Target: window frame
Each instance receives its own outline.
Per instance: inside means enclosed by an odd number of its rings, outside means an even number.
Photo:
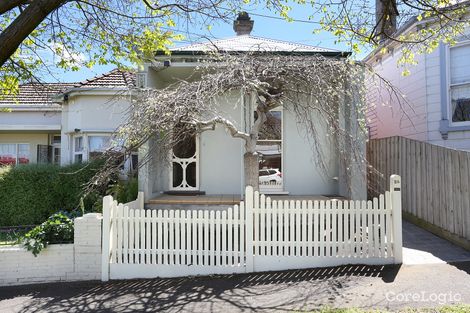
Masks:
[[[459,87],[467,85],[470,87],[470,79],[465,82],[456,83],[452,84],[451,79],[451,49],[458,48],[463,46],[467,46],[470,50],[470,40],[464,40],[452,46],[447,45],[446,54],[446,78],[447,84],[446,88],[447,92],[447,118],[449,125],[450,129],[458,127],[466,127],[464,128],[470,127],[470,121],[466,121],[454,122],[453,117],[454,111],[453,113],[452,98],[452,88]]]
[[[28,163],[25,164],[31,164],[31,145],[30,143],[22,142],[14,142],[10,143],[6,142],[0,142],[0,145],[4,144],[7,145],[15,145],[15,166],[21,165],[19,162],[19,145],[27,145],[28,147]],[[2,165],[0,165],[0,166],[4,166]]]
[[[284,134],[285,136],[284,129],[284,124],[285,120],[284,111],[282,105],[271,110],[269,111],[272,112],[280,112],[281,114],[281,138],[280,140],[276,139],[272,140],[268,139],[258,139],[257,143],[259,142],[263,143],[264,142],[273,142],[280,143],[281,145],[281,166],[282,170],[279,172],[283,173],[285,166],[284,158],[285,145]],[[264,192],[273,193],[273,194],[278,193],[284,193],[285,183],[285,177],[283,174],[282,180],[282,184],[280,188],[278,189],[274,189],[264,186],[260,185],[260,190],[265,188]],[[267,171],[268,171],[268,176],[270,175],[268,169],[263,169]],[[254,119],[253,117],[253,121],[254,123]]]

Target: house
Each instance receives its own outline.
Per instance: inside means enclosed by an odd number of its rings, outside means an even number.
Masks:
[[[154,143],[151,139],[141,151],[152,151],[151,160],[139,169],[139,189],[144,192],[147,201],[151,203],[165,203],[166,194],[240,195],[244,193],[244,144],[240,139],[235,139],[222,127],[218,127],[213,131],[207,131],[199,134],[181,145],[184,149],[174,148],[170,164],[159,159]],[[260,191],[267,194],[288,195],[339,195],[356,198],[365,198],[365,171],[361,168],[351,176],[358,181],[350,182],[342,175],[342,166],[347,167],[352,164],[342,164],[335,146],[325,142],[321,143],[328,152],[327,160],[331,166],[328,173],[324,174],[315,161],[308,139],[297,122],[293,112],[280,108],[271,112],[269,122],[281,130],[273,137],[260,139],[257,146],[259,157]],[[234,29],[237,35],[229,38],[194,44],[173,49],[170,57],[163,52],[157,52],[154,60],[145,64],[144,71],[138,74],[138,85],[149,88],[161,89],[178,80],[187,79],[198,67],[200,58],[215,50],[224,53],[276,53],[287,55],[342,57],[348,54],[335,50],[259,37],[251,35],[253,21],[243,12],[234,23]],[[254,102],[245,99],[246,95],[234,91],[222,99],[217,100],[217,107],[234,125],[246,131],[253,119],[250,113],[255,111]],[[355,190],[351,195],[347,191],[352,184]]]
[[[16,96],[7,96],[0,100],[0,164],[5,165],[9,165],[33,163],[52,163],[59,164],[61,156],[61,106],[52,102],[51,98],[53,95],[73,86],[73,84],[67,83],[53,83],[43,84],[31,82],[19,86],[19,94]]]
[[[420,54],[416,56],[417,64],[409,67],[410,73],[407,77],[402,75],[404,68],[397,65],[403,46],[399,42],[386,41],[366,57],[364,61],[372,67],[376,72],[396,86],[405,97],[401,101],[396,97],[390,97],[385,90],[372,90],[369,103],[368,121],[371,139],[388,137],[397,135],[450,148],[465,150],[470,150],[470,42],[465,34],[457,38],[458,43],[452,46],[442,43],[431,54]],[[412,19],[398,30],[396,35],[419,31],[429,21],[425,20]]]
[[[134,86],[135,76],[132,72],[115,69],[106,73],[78,83],[30,83],[19,85],[19,95],[3,98],[0,102],[0,165],[10,165],[32,163],[51,163],[63,165],[67,165],[72,163],[89,161],[109,147],[111,135],[125,119],[129,105],[128,93],[129,87]],[[137,168],[137,153],[131,159],[126,162],[126,168]]]
[[[76,84],[55,96],[54,101],[60,104],[62,109],[61,122],[61,146],[62,152],[61,161],[62,165],[80,162],[87,162],[102,153],[112,145],[111,136],[126,119],[129,107],[129,89],[135,85],[135,74],[126,71],[115,69],[109,72]],[[134,162],[138,161],[134,157]]]

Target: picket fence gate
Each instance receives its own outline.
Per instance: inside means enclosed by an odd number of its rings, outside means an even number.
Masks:
[[[226,274],[334,266],[346,264],[365,264],[372,265],[402,263],[401,199],[401,181],[399,175],[391,175],[390,180],[390,190],[372,200],[366,201],[339,200],[313,201],[274,200],[253,190],[249,185],[246,189],[244,201],[225,210],[204,210],[144,209],[143,193],[139,193],[137,200],[126,204],[118,204],[110,195],[103,198],[102,280],[136,278],[173,277],[195,275]]]

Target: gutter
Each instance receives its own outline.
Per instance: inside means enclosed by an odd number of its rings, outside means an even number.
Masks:
[[[120,92],[125,92],[131,90],[129,88],[121,87],[98,87],[90,88],[77,87],[66,90],[65,92],[56,95],[52,97],[52,102],[61,104],[67,101],[71,97],[82,94],[89,95],[115,95]]]

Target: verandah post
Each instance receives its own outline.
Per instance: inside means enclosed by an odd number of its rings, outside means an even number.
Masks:
[[[401,184],[401,177],[398,175],[390,175],[390,187],[392,210],[393,246],[394,264],[400,264],[403,262],[402,243],[402,207]]]
[[[112,196],[107,196],[103,197],[103,204],[102,235],[102,254],[101,267],[102,265],[101,274],[101,281],[109,281],[110,245],[110,227],[111,207],[113,204],[113,200]]]
[[[246,272],[253,272],[254,268],[253,255],[253,210],[254,202],[253,204],[254,196],[254,190],[252,186],[246,186],[245,193],[245,219],[246,234],[245,238],[246,242],[245,249],[246,247]]]

